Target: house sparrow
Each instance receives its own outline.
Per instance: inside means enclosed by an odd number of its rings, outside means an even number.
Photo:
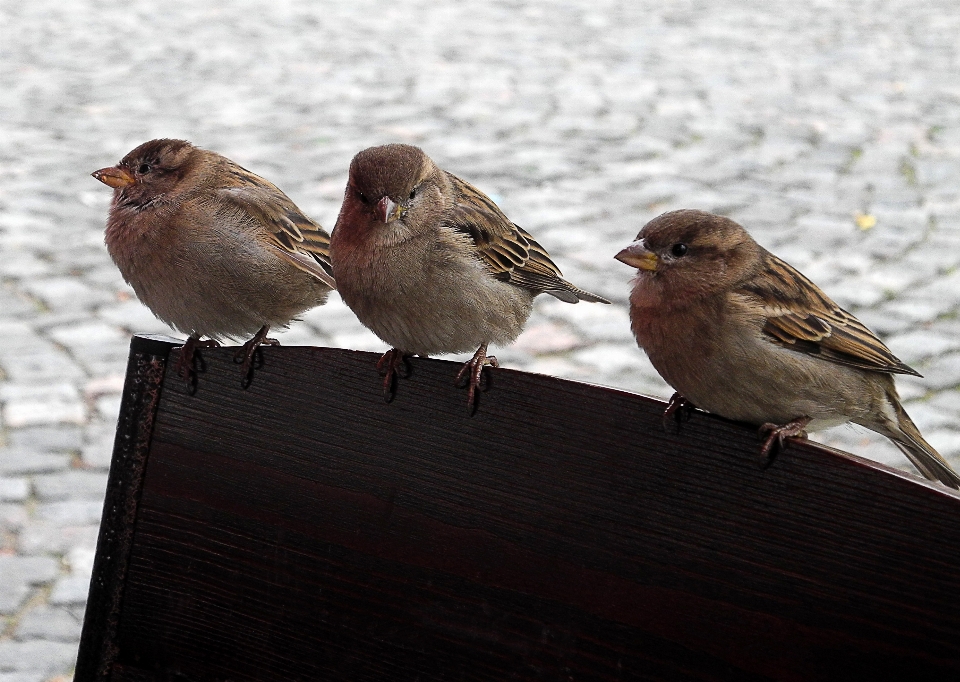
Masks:
[[[634,242],[615,256],[619,260],[638,269],[629,301],[633,333],[659,373],[677,392],[668,410],[683,410],[692,404],[726,418],[760,425],[765,458],[788,437],[853,421],[891,439],[926,478],[960,489],[960,477],[922,436],[899,402],[892,374],[919,374],[896,358],[880,340],[852,315],[842,309],[795,269],[758,245],[739,224],[720,216],[694,210],[668,211],[645,225]]]
[[[192,370],[197,348],[216,346],[219,339],[251,337],[238,352],[237,361],[243,363],[242,383],[249,386],[255,353],[261,343],[277,343],[265,337],[270,327],[287,325],[297,315],[324,302],[335,285],[329,262],[329,233],[305,215],[276,186],[214,152],[201,149],[184,140],[160,139],[146,142],[128,153],[116,166],[95,171],[92,176],[115,189],[104,238],[109,253],[141,301],[161,320],[189,337],[182,351],[178,370],[195,391],[196,373]]]
[[[392,346],[377,365],[384,378],[384,397],[392,399],[396,376],[402,375],[406,357],[477,350],[457,376],[458,386],[467,378],[469,408],[472,412],[484,364],[497,366],[496,358],[487,354],[488,343],[508,344],[518,336],[529,315],[535,295],[546,292],[568,303],[583,301],[610,303],[565,281],[545,250],[525,231],[511,222],[485,194],[439,167],[420,149],[409,145],[395,144],[365,149],[352,159],[344,200],[331,240],[331,258],[341,297],[367,327]]]

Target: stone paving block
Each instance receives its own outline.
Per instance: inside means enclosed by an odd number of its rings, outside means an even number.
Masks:
[[[872,331],[884,338],[899,334],[909,333],[917,328],[916,323],[904,316],[879,309],[856,310],[856,317]]]
[[[46,330],[48,336],[57,343],[75,350],[75,352],[89,352],[87,347],[102,345],[114,345],[122,347],[125,352],[129,342],[129,335],[113,325],[109,325],[103,322],[86,320],[81,323],[55,327]]]
[[[96,546],[100,519],[98,513],[96,521],[86,520],[87,525],[78,525],[82,520],[64,522],[30,519],[28,523],[23,524],[18,540],[18,551],[24,555],[53,554],[64,554],[76,547],[85,547],[92,548]]]
[[[562,352],[570,350],[582,344],[581,336],[573,332],[566,326],[551,322],[542,322],[540,323],[529,323],[522,334],[518,338],[512,346],[534,355]]]
[[[575,352],[569,356],[579,364],[590,366],[598,370],[605,371],[621,369],[630,369],[637,366],[642,353],[639,349],[629,348],[619,344],[599,343]]]
[[[102,500],[73,499],[38,504],[34,517],[40,521],[46,521],[63,526],[100,523],[102,508]]]
[[[9,404],[4,410],[4,423],[11,428],[17,428],[39,424],[84,423],[86,416],[85,406],[78,402],[69,403],[58,401],[44,402],[36,401],[26,401]]]
[[[932,299],[928,298],[918,299],[899,298],[880,304],[875,310],[878,314],[887,316],[894,320],[899,319],[905,327],[914,328],[926,324],[931,324],[940,316],[950,311],[951,305],[941,299]]]
[[[97,317],[104,322],[126,330],[127,334],[140,333],[165,334],[180,338],[184,337],[166,325],[153,315],[146,306],[134,299],[124,301],[101,306],[97,311]],[[125,343],[129,346],[129,337]]]
[[[31,586],[51,581],[57,575],[59,568],[58,560],[48,557],[27,557],[4,555],[0,555],[0,614],[11,614],[15,612],[29,593]]]
[[[887,340],[888,347],[902,360],[908,364],[960,349],[960,337],[943,335],[932,331],[923,329],[918,329],[894,336]]]
[[[37,498],[42,502],[70,499],[85,498],[101,499],[106,489],[107,477],[106,473],[80,470],[68,470],[68,471],[51,474],[33,476],[33,485]]]
[[[82,626],[82,619],[78,619],[67,608],[57,608],[46,606],[41,606],[27,612],[20,620],[14,633],[14,639],[18,641],[41,640],[49,640],[67,642],[79,642]]]
[[[18,532],[22,527],[26,525],[28,519],[25,505],[17,503],[0,503],[0,533],[5,532]]]
[[[25,501],[29,494],[30,488],[28,480],[24,478],[16,478],[0,477],[0,502],[21,502]]]
[[[16,382],[41,382],[50,380],[77,379],[81,378],[84,373],[74,360],[61,350],[53,348],[48,350],[42,349],[17,354],[14,359],[4,352],[0,357],[0,364],[7,378]]]
[[[30,449],[39,452],[61,452],[78,450],[82,446],[83,440],[82,430],[78,427],[69,425],[60,425],[56,426],[44,426],[16,429],[8,432],[9,444],[16,448]]]
[[[40,473],[46,473],[66,469],[70,463],[71,455],[39,452],[31,449],[16,448],[0,448],[0,476],[11,476]]]
[[[92,427],[88,429],[88,442],[84,444],[81,450],[81,459],[86,466],[103,469],[109,468],[111,461],[115,438],[115,426],[111,423],[108,427],[96,430]]]
[[[61,576],[55,583],[48,599],[48,603],[54,606],[81,605],[86,603],[89,590],[91,573],[88,572]]]
[[[117,421],[120,409],[121,395],[105,395],[96,399],[96,411],[101,418],[109,422],[114,423]]]
[[[67,310],[79,308],[91,308],[96,305],[111,302],[112,297],[108,292],[99,291],[72,277],[52,277],[44,279],[32,279],[25,282],[23,286],[24,290],[43,301],[46,305],[55,310]]]
[[[852,311],[862,308],[874,306],[887,298],[882,286],[865,280],[861,277],[851,277],[837,282],[831,283],[829,287],[829,296],[839,305],[843,308]]]
[[[51,680],[46,674],[36,671],[34,672],[0,672],[0,682],[62,682],[59,680]],[[69,682],[65,680],[63,682]]]
[[[957,423],[956,416],[960,414],[960,391],[956,390],[945,390],[934,396],[929,402],[930,407],[938,410],[942,410],[952,412],[955,416],[954,423]]]
[[[936,358],[922,366],[921,372],[924,376],[927,386],[933,389],[943,389],[960,387],[960,353],[950,353]]]
[[[21,641],[9,640],[0,640],[0,671],[7,673],[14,672],[24,674],[39,674],[44,681],[52,676],[69,672],[75,663],[77,651],[77,645],[73,643],[38,640]]]

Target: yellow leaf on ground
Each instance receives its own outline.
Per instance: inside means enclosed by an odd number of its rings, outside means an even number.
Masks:
[[[860,230],[865,231],[869,230],[876,226],[877,222],[876,217],[870,214],[857,213],[854,219],[857,226]]]

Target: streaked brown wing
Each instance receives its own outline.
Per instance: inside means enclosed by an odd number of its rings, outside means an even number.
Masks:
[[[449,175],[455,190],[456,202],[444,217],[444,223],[470,236],[476,245],[480,255],[496,276],[507,281],[517,281],[517,276],[527,273],[547,278],[558,278],[562,275],[545,250],[526,231],[512,223],[488,197],[468,183]]]
[[[880,339],[851,314],[841,308],[818,289],[813,283],[791,266],[772,254],[766,253],[764,270],[740,289],[759,300],[768,314],[763,331],[775,341],[794,350],[816,356],[835,363],[876,371],[920,375],[893,355]]]
[[[256,219],[266,230],[272,243],[291,263],[315,276],[331,287],[335,288],[330,261],[330,236],[321,226],[302,213],[298,207],[275,185],[235,164],[230,164],[227,184],[218,190],[218,198],[235,206]]]

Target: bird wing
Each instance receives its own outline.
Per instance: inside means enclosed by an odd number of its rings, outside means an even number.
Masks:
[[[851,314],[843,309],[821,292],[817,286],[790,265],[766,252],[764,269],[742,287],[741,291],[758,299],[765,310],[766,320],[762,331],[774,341],[796,351],[805,353],[836,363],[868,370],[921,376],[917,372],[895,357],[879,338]]]
[[[264,227],[270,244],[278,250],[279,254],[293,265],[312,275],[335,290],[336,286],[332,273],[330,258],[330,236],[321,226],[302,213],[298,207],[274,184],[232,163],[228,173],[228,184],[217,189],[218,198],[248,214]]]
[[[609,302],[604,299],[579,289],[562,278],[561,273],[546,251],[531,235],[508,219],[491,199],[471,185],[448,173],[449,178],[453,186],[455,199],[453,205],[444,213],[443,224],[470,237],[474,243],[479,257],[497,279],[535,291],[548,293],[566,302],[575,303],[579,300],[599,302]]]

